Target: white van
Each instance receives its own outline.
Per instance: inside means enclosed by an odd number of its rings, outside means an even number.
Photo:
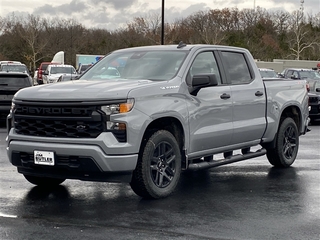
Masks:
[[[76,70],[72,65],[62,64],[57,65],[49,64],[45,72],[43,74],[43,83],[52,83],[56,82],[59,77],[64,74],[74,74],[76,77],[77,73]]]

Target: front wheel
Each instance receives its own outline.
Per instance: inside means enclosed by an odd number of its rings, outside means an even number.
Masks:
[[[276,147],[267,149],[267,157],[270,163],[276,167],[288,167],[293,164],[296,158],[298,152],[299,144],[299,133],[296,124],[292,118],[286,118],[281,122],[275,141],[276,141],[275,146]]]
[[[58,185],[65,181],[65,179],[61,179],[45,177],[39,177],[27,175],[24,175],[25,178],[31,183],[38,186],[43,187],[53,187]]]
[[[173,192],[179,180],[181,173],[181,154],[179,146],[174,136],[169,132],[165,130],[159,130],[154,133],[144,142],[140,151],[137,165],[135,171],[134,169],[132,180],[130,184],[133,191],[138,195],[144,198],[155,199],[167,197]]]

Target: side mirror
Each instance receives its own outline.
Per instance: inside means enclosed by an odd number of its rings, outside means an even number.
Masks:
[[[197,74],[199,75],[194,75],[192,79],[192,87],[201,88],[207,87],[214,86],[218,85],[218,82],[215,74]]]
[[[216,86],[218,85],[218,81],[215,74],[197,74],[192,77],[192,81],[191,82],[192,89],[190,92],[190,94],[196,96],[199,91],[202,88],[214,86]]]
[[[320,88],[316,88],[316,92],[320,92]]]

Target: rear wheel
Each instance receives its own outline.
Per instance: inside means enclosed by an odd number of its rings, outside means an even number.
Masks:
[[[292,118],[286,118],[281,122],[275,141],[276,141],[275,146],[276,147],[267,149],[267,158],[271,164],[277,167],[288,167],[293,164],[296,158],[298,152],[299,144],[299,133],[296,124]]]
[[[174,136],[169,132],[165,130],[159,130],[152,134],[148,140],[144,144],[139,154],[139,159],[130,184],[133,191],[138,195],[144,198],[151,198],[156,199],[166,197],[173,192],[179,180],[181,172],[181,154],[179,146]]]
[[[65,181],[65,179],[50,178],[46,177],[39,177],[27,175],[24,175],[25,178],[31,183],[38,186],[45,187],[53,187],[58,185]]]

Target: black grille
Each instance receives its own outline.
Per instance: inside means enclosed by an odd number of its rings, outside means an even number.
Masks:
[[[312,106],[311,107],[311,111],[310,109],[309,114],[319,114],[320,112],[320,106],[318,105],[314,105]]]
[[[102,132],[106,130],[105,125],[105,117],[97,107],[93,106],[86,106],[82,107],[76,106],[62,106],[56,105],[48,106],[16,104],[14,114],[14,126],[17,133],[22,135],[46,137],[73,138],[95,138]]]
[[[0,106],[11,106],[11,100],[6,100],[8,101],[3,100],[1,101],[0,102]]]
[[[45,120],[25,119],[17,117],[14,122],[16,131],[19,134],[27,135],[32,136],[51,137],[55,137],[80,138],[94,138],[98,136],[103,130],[103,125],[101,121],[96,122],[94,121],[88,121],[66,120]]]
[[[313,96],[309,96],[309,103],[318,103],[319,99],[319,97],[318,96],[314,97]]]

